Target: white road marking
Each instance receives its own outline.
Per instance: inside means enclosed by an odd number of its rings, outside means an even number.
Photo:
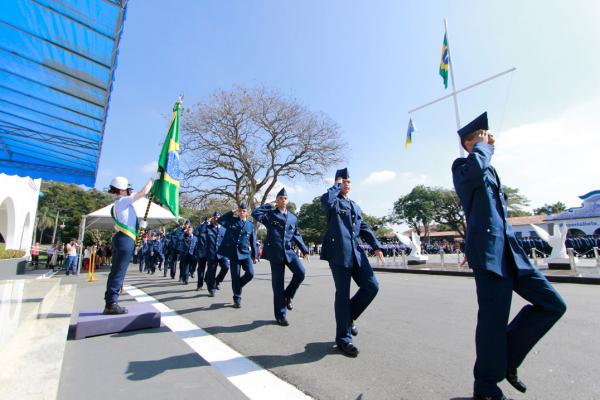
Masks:
[[[167,306],[151,296],[131,285],[126,285],[123,289],[139,302],[150,302],[161,314],[162,322],[182,340],[213,367],[220,372],[234,385],[248,397],[253,400],[284,400],[302,399],[306,400],[313,399],[295,387],[279,378],[269,371],[261,367],[233,349],[189,320],[181,316]]]

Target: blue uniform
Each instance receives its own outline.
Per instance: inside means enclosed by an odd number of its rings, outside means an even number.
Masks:
[[[207,264],[206,280],[208,292],[214,293],[220,283],[222,282],[230,267],[228,258],[218,254],[218,250],[226,233],[226,229],[221,226],[210,224],[206,225],[206,239],[204,245],[204,250],[203,255],[206,260]],[[219,274],[215,278],[217,265],[221,267]]]
[[[148,243],[147,239],[144,238],[138,250],[137,256],[137,260],[139,265],[139,272],[143,272],[145,268],[146,262],[146,256],[148,248]]]
[[[493,146],[486,143],[476,143],[468,157],[455,160],[452,167],[454,185],[467,219],[466,248],[465,252],[475,277],[479,307],[476,334],[476,351],[477,357],[474,369],[474,393],[486,396],[501,396],[502,392],[496,384],[505,378],[507,370],[519,367],[530,350],[566,311],[566,304],[545,277],[530,262],[524,251],[518,244],[512,228],[507,221],[507,210],[506,197],[497,174],[491,164]],[[507,326],[513,290],[532,304],[524,306],[516,317]]]
[[[190,267],[196,260],[194,254],[194,250],[197,238],[192,234],[184,233],[180,238],[178,243],[179,247],[178,246],[180,257],[180,277],[184,284],[188,284],[189,275],[190,271]]]
[[[254,277],[253,259],[256,259],[258,252],[254,229],[254,224],[248,220],[242,220],[231,211],[221,216],[218,220],[219,224],[225,226],[226,232],[219,249],[218,253],[228,258],[231,263],[231,270],[232,286],[234,303],[240,304],[242,289]],[[245,272],[243,276],[239,276],[242,268]]]
[[[197,288],[202,288],[204,283],[205,277],[205,273],[207,262],[205,252],[205,248],[207,228],[208,223],[206,218],[201,225],[196,227],[194,231],[194,235],[197,239],[195,247],[194,252],[197,262],[198,279],[197,284]]]
[[[336,288],[335,301],[336,333],[336,343],[340,345],[352,343],[351,336],[352,321],[357,319],[368,306],[375,297],[380,287],[365,253],[360,244],[359,236],[364,240],[375,250],[381,249],[381,245],[366,223],[362,219],[361,210],[355,202],[344,197],[340,194],[341,184],[337,183],[321,196],[321,204],[327,215],[327,228],[322,247],[320,258],[329,262]],[[354,296],[350,299],[350,282],[352,278],[360,288]]]
[[[276,320],[286,317],[286,299],[292,299],[305,276],[305,268],[292,247],[294,243],[303,254],[309,254],[309,250],[303,241],[297,226],[297,217],[289,211],[285,213],[266,204],[254,210],[252,216],[267,228],[267,236],[263,245],[262,258],[270,261],[272,276],[272,286],[274,297],[274,312]],[[292,272],[293,276],[288,286],[284,289],[284,277],[286,264]]]

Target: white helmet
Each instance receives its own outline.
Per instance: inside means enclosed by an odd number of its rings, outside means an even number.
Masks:
[[[128,186],[128,179],[124,177],[119,176],[112,179],[110,186],[114,187],[114,188],[122,190],[126,190]]]

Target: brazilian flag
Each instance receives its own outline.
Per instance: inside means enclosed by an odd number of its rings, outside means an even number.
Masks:
[[[179,125],[180,101],[178,101],[173,108],[173,114],[169,128],[158,162],[158,171],[161,177],[155,181],[151,190],[154,200],[169,209],[177,219],[179,216],[179,197],[180,181],[179,154]]]
[[[439,74],[443,77],[445,89],[448,87],[449,63],[449,51],[447,37],[445,33],[443,43],[441,60],[439,68]]]

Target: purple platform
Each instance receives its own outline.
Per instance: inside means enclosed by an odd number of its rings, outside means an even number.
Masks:
[[[151,304],[141,303],[136,303],[126,306],[128,313],[120,315],[102,315],[103,309],[82,310],[79,315],[74,334],[75,339],[81,339],[87,337],[151,328],[159,328],[161,321],[161,314]]]

